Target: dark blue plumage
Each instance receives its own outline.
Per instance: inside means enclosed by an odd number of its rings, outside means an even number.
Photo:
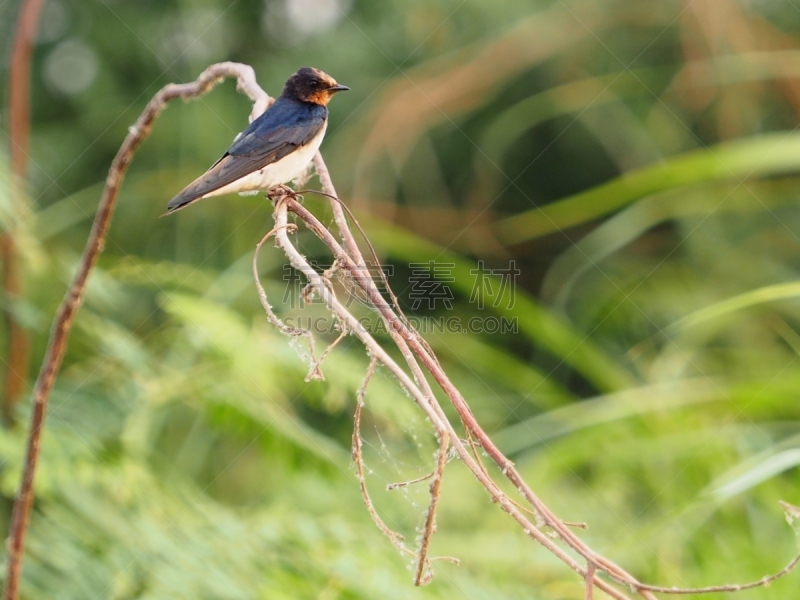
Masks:
[[[325,106],[281,96],[273,103],[271,107],[253,122],[232,145],[227,153],[235,156],[253,153],[260,155],[284,144],[304,145],[319,131],[328,115],[328,110]]]

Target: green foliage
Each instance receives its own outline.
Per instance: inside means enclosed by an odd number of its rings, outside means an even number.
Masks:
[[[354,90],[333,100],[325,153],[338,189],[373,240],[406,313],[416,318],[506,319],[517,332],[432,330],[425,335],[491,435],[561,518],[590,524],[585,540],[647,581],[682,587],[748,581],[781,568],[798,547],[778,501],[798,505],[800,346],[798,296],[797,132],[797,14],[790,5],[723,2],[647,4],[617,2],[329,1],[79,3],[48,1],[34,58],[31,176],[27,206],[11,205],[4,157],[0,158],[0,221],[17,223],[26,276],[26,298],[8,307],[32,332],[34,365],[41,360],[52,316],[74,270],[112,157],[146,100],[166,82],[192,80],[209,62],[236,60],[252,64],[265,88],[275,95],[289,73],[306,64],[320,67]],[[307,348],[282,336],[267,322],[254,291],[250,262],[255,244],[271,226],[270,205],[263,197],[209,199],[173,217],[159,219],[170,196],[215,160],[246,122],[249,106],[229,82],[196,103],[169,106],[136,156],[122,190],[106,250],[92,278],[50,406],[24,572],[24,598],[576,598],[584,593],[578,578],[523,535],[456,461],[448,466],[432,553],[460,557],[461,567],[437,561],[432,585],[416,590],[408,564],[372,524],[361,502],[349,455],[354,398],[369,363],[364,348],[348,335],[323,362],[325,382],[307,382]],[[425,420],[388,374],[380,370],[369,386],[363,430],[369,487],[382,518],[414,544],[427,501],[426,483],[386,492],[386,485],[429,473],[435,446]],[[317,354],[337,337],[319,303],[300,304],[301,285],[278,250],[263,249],[260,279],[282,318],[318,319]],[[414,305],[413,262],[445,264],[453,308]],[[3,429],[0,433],[0,502],[8,516],[23,457],[24,431]],[[496,275],[479,282],[478,260],[493,270],[515,264],[522,272],[512,290]],[[741,598],[791,598],[799,574]],[[299,233],[301,250],[325,268],[331,259],[314,237]],[[329,223],[326,202],[307,193],[305,204]],[[0,5],[0,32],[11,34],[12,9]],[[473,295],[479,283],[493,290],[480,309]],[[353,311],[374,323],[374,315],[354,300]]]

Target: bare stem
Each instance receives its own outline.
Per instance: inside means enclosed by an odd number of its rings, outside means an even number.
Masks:
[[[440,442],[437,454],[437,465],[430,486],[431,499],[427,512],[425,525],[418,555],[418,563],[415,581],[415,585],[419,586],[427,584],[431,581],[433,574],[427,558],[430,542],[436,527],[435,522],[436,510],[440,496],[441,484],[449,448],[449,437],[446,432],[440,435]],[[427,567],[428,573],[424,573]]]
[[[293,199],[284,196],[275,205],[276,244],[287,256],[292,266],[301,271],[311,284],[317,288],[318,295],[333,313],[347,324],[349,328],[364,344],[371,355],[384,364],[425,413],[433,425],[438,436],[447,433],[454,448],[461,459],[496,502],[520,524],[527,535],[535,539],[577,573],[583,577],[586,571],[576,560],[545,533],[539,530],[514,504],[508,497],[475,461],[469,451],[459,438],[432,393],[427,381],[421,372],[416,372],[413,381],[373,338],[365,328],[335,297],[328,288],[324,279],[308,262],[292,243],[286,231],[288,207],[303,220],[306,225],[331,249],[335,257],[355,277],[363,277],[363,269],[358,268],[342,249],[327,229],[312,215]],[[394,338],[410,369],[414,372],[415,363],[407,345],[401,337]],[[625,594],[608,583],[601,580],[596,584],[613,598],[620,600],[627,598]],[[393,327],[389,325],[387,330],[397,335]],[[395,316],[393,322],[399,322],[399,318]]]
[[[480,426],[463,397],[451,382],[426,344],[422,343],[417,332],[409,330],[403,320],[398,317],[380,294],[371,278],[365,276],[364,269],[357,266],[336,241],[330,232],[306,209],[294,200],[290,198],[287,202],[289,210],[298,215],[304,222],[332,251],[362,289],[382,317],[391,336],[403,354],[417,382],[421,384],[442,418],[446,421],[442,409],[435,400],[425,377],[420,373],[414,356],[409,356],[409,348],[423,364],[453,404],[466,430],[477,439],[478,443],[500,468],[503,475],[510,479],[521,494],[529,501],[545,523],[564,541],[575,550],[600,565],[611,578],[638,591],[644,598],[649,596],[648,590],[641,590],[638,581],[623,569],[604,557],[597,555],[587,546],[561,521],[549,509],[532,491],[516,470],[512,462],[504,456]],[[583,570],[573,559],[566,563],[582,574]],[[514,504],[505,494],[504,501]],[[351,234],[344,239],[353,239]],[[487,477],[484,469],[481,475]]]
[[[480,445],[532,506],[535,514],[568,546],[592,565],[595,571],[602,570],[611,579],[649,600],[655,599],[654,592],[669,594],[690,593],[705,593],[746,589],[743,585],[716,586],[694,590],[645,585],[612,561],[594,552],[569,529],[575,524],[562,522],[538,497],[522,479],[512,462],[500,452],[481,428],[461,395],[449,380],[439,364],[431,355],[428,347],[420,342],[418,334],[406,329],[406,324],[393,312],[363,268],[341,247],[330,232],[308,211],[294,200],[290,198],[276,207],[276,223],[286,222],[283,212],[287,209],[296,214],[329,248],[340,265],[362,289],[373,306],[379,312],[414,376],[415,389],[410,388],[410,381],[393,372],[429,417],[434,425],[437,435],[447,432],[459,456],[500,506],[522,525],[526,533],[541,543],[585,579],[589,571],[577,563],[545,534],[531,524],[512,500],[499,489],[480,463],[457,437],[431,392],[426,379],[418,370],[415,358],[420,360],[454,405],[468,434],[475,437]],[[298,266],[303,260],[286,236],[279,236],[278,246],[286,252],[291,263],[312,278],[308,280],[321,291],[322,285],[313,281],[315,274],[311,268]],[[626,598],[625,594],[605,581],[593,576],[594,585],[614,598]],[[796,559],[780,572],[767,578],[746,585],[750,587],[764,585],[789,572],[800,559]],[[341,307],[328,296],[321,296],[337,318],[346,318],[340,311]],[[369,349],[374,341],[366,332],[353,329]],[[345,242],[355,243],[352,234],[342,234]],[[413,351],[413,356],[408,356],[408,350]],[[342,218],[343,228],[348,226]]]
[[[435,472],[431,472],[431,473],[415,479],[406,481],[389,484],[386,486],[386,490],[389,491],[410,486],[414,484],[422,482],[432,478],[435,474]]]
[[[30,124],[30,67],[33,47],[43,6],[45,0],[25,0],[20,4],[12,51],[9,72],[9,100],[8,109],[13,205],[18,209],[22,204],[27,177]],[[8,424],[14,424],[14,408],[24,388],[28,376],[30,347],[28,335],[13,313],[15,302],[23,294],[23,280],[20,274],[14,223],[9,223],[8,229],[0,235],[0,259],[3,265],[3,288],[8,305],[5,317],[8,334],[8,356],[3,394],[3,412]]]
[[[352,454],[359,483],[363,501],[368,513],[377,527],[390,541],[401,552],[412,556],[416,556],[415,552],[405,546],[402,535],[392,530],[387,526],[378,513],[370,497],[366,482],[366,477],[362,449],[362,444],[360,430],[361,416],[367,387],[375,371],[377,364],[377,360],[373,356],[362,384],[357,393],[356,400],[356,407],[354,417],[354,426],[352,438]]]
[[[254,254],[252,264],[253,274],[261,304],[270,322],[283,334],[291,338],[305,338],[308,348],[308,353],[307,357],[300,352],[301,358],[307,358],[310,366],[309,371],[305,378],[306,381],[317,380],[324,380],[320,365],[330,348],[324,352],[321,358],[317,359],[315,351],[313,334],[308,330],[287,325],[276,315],[269,302],[265,291],[259,280],[257,262],[258,256],[262,247],[275,233],[277,226],[267,233],[257,245]],[[285,228],[296,232],[296,226],[288,223]],[[342,336],[333,343],[338,343]]]
[[[17,600],[26,532],[34,496],[34,484],[48,399],[63,360],[72,324],[82,302],[88,278],[103,248],[124,174],[140,144],[147,138],[156,119],[168,102],[177,98],[188,100],[205,94],[226,77],[237,77],[237,89],[247,94],[255,102],[251,119],[268,107],[270,97],[258,86],[252,67],[236,63],[220,63],[208,67],[194,82],[186,84],[169,84],[155,94],[129,132],[112,162],[87,243],[74,278],[55,316],[43,362],[33,392],[33,408],[30,422],[20,488],[14,503],[8,543],[8,558],[4,594],[5,600]]]

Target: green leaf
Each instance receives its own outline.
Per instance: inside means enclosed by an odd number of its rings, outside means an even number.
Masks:
[[[750,178],[784,174],[800,170],[800,132],[772,134],[728,142],[672,157],[663,162],[632,171],[601,185],[539,208],[534,208],[517,215],[500,220],[494,226],[500,240],[509,245],[517,244],[597,219],[650,195],[672,189],[715,181],[740,181]]]

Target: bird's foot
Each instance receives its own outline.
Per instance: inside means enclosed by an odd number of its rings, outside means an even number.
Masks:
[[[284,184],[281,184],[267,191],[267,196],[274,202],[284,197],[288,197],[294,200],[298,201],[302,200],[302,196],[296,192],[296,191]]]

